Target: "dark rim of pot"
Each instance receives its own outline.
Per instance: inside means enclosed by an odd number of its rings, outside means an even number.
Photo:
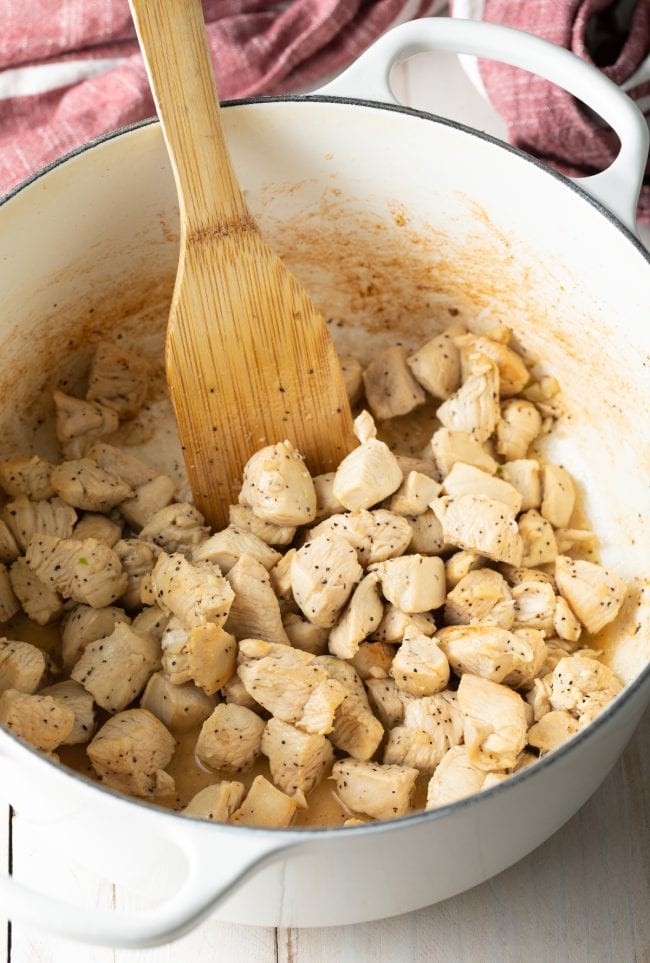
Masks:
[[[401,830],[407,826],[444,818],[450,814],[478,804],[485,798],[497,796],[530,779],[536,778],[549,768],[579,751],[581,746],[593,738],[650,680],[650,663],[591,723],[555,750],[489,789],[432,810],[426,810],[388,820],[380,820],[345,829],[345,836]],[[641,242],[613,213],[574,182],[523,151],[488,134],[452,120],[424,111],[397,105],[354,98],[327,96],[315,94],[293,95],[289,94],[232,100],[222,103],[224,108],[254,106],[267,103],[330,103],[400,113],[455,129],[515,155],[575,193],[600,213],[628,239],[649,264],[650,253]],[[89,790],[108,794],[124,805],[135,805],[147,811],[154,810],[159,816],[178,817],[180,813],[158,806],[155,802],[131,797],[96,782],[50,759],[43,753],[6,729],[2,733],[17,743],[40,761],[51,766],[61,776],[74,779]],[[58,166],[106,142],[158,122],[154,117],[112,131],[72,150],[44,167],[19,184],[0,199],[1,206]],[[320,838],[341,833],[342,826],[270,828],[213,823],[217,831],[239,833],[243,830],[265,836],[270,834],[284,837],[288,847],[312,836]],[[199,817],[183,816],[185,820],[205,826],[210,823]]]

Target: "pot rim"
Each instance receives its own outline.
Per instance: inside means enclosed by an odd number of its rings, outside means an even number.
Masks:
[[[391,831],[396,831],[426,822],[442,819],[462,809],[477,805],[485,798],[494,798],[531,778],[535,778],[550,767],[574,754],[617,714],[622,707],[650,680],[650,662],[594,720],[558,748],[493,787],[432,810],[426,810],[388,820],[382,820],[346,828],[345,837],[340,836],[341,826],[272,828],[215,823],[162,807],[154,802],[129,796],[95,782],[82,774],[55,761],[7,729],[0,729],[0,740],[8,738],[39,761],[52,767],[59,777],[75,779],[89,792],[97,791],[111,796],[120,804],[139,807],[143,812],[176,819],[181,816],[186,821],[202,826],[211,825],[220,832],[254,833],[261,838],[268,835],[289,837],[295,842],[333,837],[339,838]],[[456,121],[425,111],[398,105],[353,98],[314,94],[286,94],[235,99],[223,102],[223,108],[254,106],[270,103],[330,103],[400,113],[461,131],[513,154],[571,190],[597,210],[630,242],[649,265],[650,253],[636,236],[607,208],[576,183],[520,149],[491,135]],[[107,142],[160,122],[156,117],[151,117],[103,134],[71,150],[43,167],[15,186],[0,199],[0,209],[25,189],[64,163]]]

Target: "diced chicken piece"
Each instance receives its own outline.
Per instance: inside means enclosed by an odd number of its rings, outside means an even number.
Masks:
[[[328,645],[330,653],[342,659],[352,659],[358,651],[360,643],[377,628],[381,621],[383,611],[383,607],[378,588],[379,578],[377,574],[373,573],[364,577],[355,590],[346,608],[330,633]]]
[[[348,510],[368,509],[394,493],[402,483],[403,475],[396,458],[385,443],[378,440],[373,434],[375,429],[368,413],[364,411],[355,421],[355,431],[360,439],[361,444],[342,460],[336,472],[333,487],[334,497]]]
[[[547,713],[551,710],[550,699],[552,671],[547,674],[534,679],[531,687],[526,695],[526,700],[532,709],[534,722],[538,722]]]
[[[182,810],[182,814],[217,822],[227,822],[229,818],[242,803],[245,793],[245,788],[243,784],[235,781],[228,781],[224,780],[216,784],[208,786],[198,792]]]
[[[432,458],[432,454],[426,445],[421,457],[414,457],[396,453],[395,457],[404,477],[412,471],[415,471],[439,483],[440,479],[439,473],[436,465]]]
[[[481,568],[485,565],[485,561],[481,556],[469,551],[462,550],[454,552],[446,561],[445,567],[447,591],[451,592],[469,573]]]
[[[163,632],[161,642],[163,651],[162,662],[163,668],[172,685],[181,685],[192,681],[208,695],[212,695],[221,688],[232,678],[236,669],[237,647],[235,637],[215,623],[210,623],[187,630],[176,618],[172,616]]]
[[[349,402],[351,407],[355,406],[362,400],[364,387],[363,382],[363,368],[360,362],[355,358],[351,356],[339,356],[339,360],[346,390]]]
[[[48,753],[54,750],[68,738],[74,727],[75,717],[72,709],[48,695],[22,693],[14,689],[9,689],[0,694],[0,722],[14,733],[37,748]]]
[[[533,684],[534,680],[542,671],[548,654],[548,650],[543,633],[537,629],[529,628],[517,628],[513,633],[514,638],[513,649],[516,659],[514,667],[503,680],[505,684],[513,688],[520,688],[527,689]]]
[[[563,597],[557,597],[553,620],[553,626],[558,636],[564,640],[571,642],[578,642],[582,631],[582,626],[567,602]]]
[[[288,645],[289,641],[283,626],[279,603],[271,585],[269,573],[263,565],[251,556],[244,554],[230,570],[226,578],[235,594],[225,627],[238,639],[255,638],[263,639],[269,642]]]
[[[0,624],[9,621],[21,608],[21,604],[15,594],[12,581],[9,572],[4,565],[0,564]]]
[[[116,412],[120,420],[131,418],[137,414],[145,399],[147,388],[147,367],[144,361],[132,352],[126,353],[114,345],[107,342],[99,342],[90,369],[88,390],[86,396],[89,401],[97,401]]]
[[[416,697],[433,695],[445,689],[449,681],[450,673],[449,663],[445,655],[434,639],[407,630],[403,641],[396,653],[392,663],[390,673],[399,688]]]
[[[207,539],[208,531],[203,515],[191,504],[183,502],[169,505],[159,510],[142,529],[140,533],[141,539],[152,543],[164,549],[167,553],[172,554],[178,552],[185,554],[190,554]]]
[[[175,685],[160,671],[150,677],[140,700],[140,706],[153,714],[173,733],[181,733],[189,731],[201,725],[212,713],[216,705],[214,697],[208,695],[192,683],[181,685]]]
[[[325,670],[331,678],[341,683],[347,694],[351,695],[368,707],[368,701],[365,688],[361,679],[353,665],[334,656],[330,655],[326,655],[315,658],[315,664],[325,669]]]
[[[624,581],[593,562],[571,559],[565,556],[557,556],[555,576],[559,592],[568,603],[574,613],[589,633],[594,634],[615,619],[627,594],[627,587]]]
[[[147,634],[160,641],[164,631],[169,621],[169,616],[156,606],[152,605],[142,610],[133,620],[133,629],[140,634]],[[125,620],[129,621],[128,616]]]
[[[464,377],[466,361],[472,354],[479,353],[491,359],[496,363],[499,371],[499,390],[502,397],[508,397],[519,394],[529,381],[530,376],[527,368],[522,358],[512,349],[505,344],[488,337],[469,334],[454,339],[456,346],[460,349],[461,361]]]
[[[34,694],[41,684],[46,671],[46,661],[43,652],[35,646],[27,642],[9,640],[4,638],[0,640],[0,692],[11,689],[27,694]]]
[[[302,808],[307,808],[307,795],[324,777],[333,763],[334,755],[331,743],[324,735],[306,733],[287,723],[272,717],[267,723],[262,736],[261,750],[268,757],[271,774],[275,785],[296,801],[297,805]]]
[[[529,448],[533,440],[540,434],[542,427],[542,419],[536,406],[530,402],[519,399],[510,399],[501,406],[501,419],[496,428],[496,451],[508,460],[525,459]]]
[[[80,683],[92,695],[99,706],[112,713],[125,709],[143,690],[149,678],[160,666],[160,644],[149,636],[139,636],[125,622],[118,622],[110,636],[88,643],[71,673],[71,678]]]
[[[6,494],[13,498],[23,495],[33,501],[52,498],[55,494],[50,479],[53,466],[46,460],[38,456],[20,456],[10,459],[0,461],[0,485]]]
[[[479,442],[485,442],[493,433],[500,418],[499,397],[499,377],[497,365],[485,355],[476,354],[471,356],[469,364],[469,375],[457,392],[441,405],[437,411],[437,416],[442,425],[452,431],[461,431],[468,432]]]
[[[385,420],[407,414],[426,402],[426,396],[420,385],[413,376],[407,365],[407,348],[394,345],[379,353],[370,363],[363,372],[366,399],[374,417],[379,420]]]
[[[360,813],[379,819],[388,819],[406,815],[411,809],[413,795],[418,771],[413,768],[397,765],[386,765],[350,758],[340,760],[333,765],[332,778],[336,781],[337,793],[342,802],[349,810]]]
[[[291,584],[291,568],[297,549],[291,549],[279,557],[278,561],[269,570],[270,579],[272,587],[280,603],[282,612],[291,611],[294,606]]]
[[[470,572],[461,579],[447,597],[444,616],[445,622],[451,625],[458,625],[479,623],[499,626],[505,629],[511,629],[514,619],[514,606],[511,593],[502,575],[488,568],[481,568]]]
[[[411,697],[397,686],[394,680],[389,678],[384,679],[370,678],[365,681],[370,701],[379,720],[385,729],[389,730],[403,722],[405,706]]]
[[[542,501],[540,510],[543,517],[549,521],[554,528],[566,528],[569,524],[575,503],[575,489],[571,477],[567,471],[558,465],[545,465],[542,470]]]
[[[498,626],[477,624],[443,628],[437,634],[436,639],[454,671],[460,676],[469,673],[496,682],[502,682],[520,662],[515,647],[515,638],[512,632]]]
[[[139,539],[121,539],[114,547],[115,551],[128,578],[127,586],[122,598],[122,602],[127,609],[140,608],[141,584],[143,577],[151,573],[156,561],[156,554],[152,546]]]
[[[110,606],[98,609],[81,604],[76,606],[67,614],[63,623],[62,640],[62,659],[65,670],[70,670],[78,661],[88,643],[93,642],[111,635],[117,623],[122,622],[130,624],[131,620],[121,608]],[[133,625],[133,629],[140,634],[150,634],[140,626]]]
[[[167,475],[157,475],[151,480],[136,488],[133,497],[127,499],[120,504],[120,511],[125,519],[133,528],[142,529],[155,517],[157,513],[171,504],[176,494],[176,483]]]
[[[530,509],[539,509],[541,502],[541,481],[539,463],[532,459],[518,459],[505,463],[501,468],[500,477],[517,491],[521,497],[521,510],[526,511]]]
[[[472,674],[464,674],[460,681],[457,696],[459,706],[465,716],[464,739],[471,763],[486,771],[514,768],[518,755],[525,748],[527,728],[526,704],[519,694],[507,687]]]
[[[412,766],[419,770],[430,772],[437,766],[449,748],[460,743],[463,737],[464,717],[458,705],[455,693],[446,691],[430,696],[414,699],[406,704],[403,724],[395,727],[389,732],[384,755],[384,763]]]
[[[291,569],[291,583],[294,599],[308,620],[323,628],[331,628],[336,622],[354,587],[361,580],[362,570],[357,560],[357,553],[344,537],[322,535],[303,545],[293,559]]]
[[[553,635],[556,604],[556,597],[552,586],[548,583],[536,581],[525,581],[512,588],[512,597],[514,601],[515,620],[514,628],[534,628],[542,631],[545,636]]]
[[[555,534],[558,548],[558,554],[564,555],[573,550],[578,550],[580,553],[588,555],[595,552],[598,543],[598,539],[594,532],[588,530],[561,528],[556,530]]]
[[[316,510],[315,521],[320,521],[336,513],[340,513],[343,509],[342,505],[334,495],[333,489],[336,472],[329,472],[320,475],[314,476],[313,481],[316,494]]]
[[[409,524],[412,533],[408,548],[412,554],[432,555],[441,553],[449,549],[445,542],[441,524],[433,510],[428,510],[424,513],[416,516],[406,516],[406,520]]]
[[[254,780],[240,808],[235,811],[230,818],[231,823],[268,828],[285,828],[289,826],[295,814],[297,807],[296,801],[277,789],[264,777],[259,775]]]
[[[513,774],[534,764],[538,761],[539,757],[533,753],[524,750],[518,757],[517,762],[511,774]]]
[[[407,359],[407,364],[416,379],[433,397],[445,401],[460,385],[460,355],[453,339],[459,332],[450,330],[439,335],[428,341],[416,352]]]
[[[384,734],[383,727],[370,709],[366,693],[361,680],[351,665],[331,656],[324,656],[316,660],[321,667],[325,667],[332,677],[330,681],[339,685],[343,698],[335,711],[330,738],[334,745],[355,758],[367,760],[375,754]]]
[[[70,538],[78,516],[74,509],[57,497],[49,500],[45,499],[35,502],[31,501],[25,496],[19,496],[13,502],[9,502],[3,509],[4,519],[21,551],[25,552],[35,534],[45,534],[61,538]]]
[[[94,770],[103,785],[141,798],[156,798],[172,795],[175,791],[175,781],[164,769],[170,761],[175,749],[175,740],[162,723],[147,710],[137,708],[117,713],[104,724],[88,746],[87,753]]]
[[[151,574],[153,591],[157,605],[167,614],[176,616],[188,629],[212,622],[222,627],[228,616],[234,597],[234,592],[217,567],[208,562],[203,562],[193,565],[180,553],[169,555],[163,553],[159,557]]]
[[[388,677],[395,653],[394,647],[386,643],[374,641],[376,642],[363,642],[356,653],[351,662],[359,676],[365,683],[369,678],[384,679]]]
[[[256,515],[266,521],[280,526],[292,526],[308,524],[316,518],[316,496],[313,483],[302,456],[287,440],[261,449],[250,458],[244,469],[242,486],[239,498],[241,504],[251,508]]]
[[[553,709],[568,711],[579,720],[580,728],[592,721],[613,698],[622,690],[623,686],[611,669],[596,659],[578,654],[561,659],[556,665],[550,685],[550,703]]]
[[[283,557],[283,556],[250,531],[242,530],[231,525],[213,535],[197,547],[193,553],[193,562],[208,561],[219,566],[223,574],[227,574],[243,554],[253,558],[269,572]]]
[[[456,497],[461,497],[465,495],[483,495],[503,503],[514,515],[518,514],[521,508],[521,497],[514,487],[501,479],[488,474],[470,465],[459,462],[454,465],[448,476],[444,479],[443,486],[444,494]]]
[[[296,531],[296,526],[277,525],[259,518],[249,507],[241,505],[230,505],[229,510],[229,516],[230,524],[237,529],[251,533],[270,545],[284,546],[288,545],[293,541]]]
[[[66,680],[41,690],[38,695],[51,697],[59,704],[69,707],[74,712],[74,725],[69,734],[61,741],[61,745],[77,745],[86,743],[90,740],[96,728],[96,724],[93,697],[83,687],[73,680]]]
[[[28,617],[39,625],[46,625],[59,619],[63,613],[63,603],[60,595],[36,576],[22,556],[16,560],[11,567],[8,576],[12,590]]]
[[[441,487],[438,482],[419,472],[411,471],[407,475],[397,491],[393,496],[390,503],[390,510],[400,515],[411,516],[421,515],[427,511],[430,503],[439,495]]]
[[[51,483],[57,495],[66,503],[77,509],[96,512],[107,512],[133,494],[133,490],[118,476],[104,471],[96,462],[89,458],[80,458],[64,462],[52,469],[51,476]]]
[[[80,457],[87,444],[93,441],[116,431],[119,425],[118,415],[115,411],[100,404],[79,399],[56,390],[53,395],[56,414],[56,435],[65,456],[72,458]]]
[[[544,376],[538,381],[533,382],[523,391],[523,395],[529,400],[535,402],[545,402],[556,396],[560,391],[560,386],[556,378],[552,376]]]
[[[291,646],[297,649],[316,655],[320,655],[327,651],[328,630],[315,625],[295,613],[287,613],[283,618],[283,625]]]
[[[579,729],[579,725],[575,718],[566,710],[554,710],[547,713],[528,730],[528,744],[540,750],[541,756],[555,749],[576,733]]]
[[[226,703],[229,704],[241,705],[254,711],[263,712],[262,708],[248,693],[237,673],[232,677],[222,688],[220,693]]]
[[[297,727],[308,733],[323,735],[335,731],[335,717],[338,710],[346,698],[346,688],[335,679],[331,678],[320,684],[313,690],[306,703],[300,720],[296,723]]]
[[[128,485],[135,490],[155,479],[158,474],[153,468],[135,456],[121,449],[103,442],[95,442],[86,451],[86,457],[93,459],[103,470],[113,475],[117,475]]]
[[[444,564],[441,558],[418,555],[408,555],[378,563],[373,567],[380,579],[382,592],[386,599],[402,611],[409,613],[421,613],[440,607],[445,602],[445,581]]]
[[[503,562],[498,568],[510,586],[513,587],[524,582],[542,582],[551,585],[555,590],[555,581],[552,575],[540,570],[533,568],[516,567]]]
[[[431,440],[431,446],[441,478],[446,478],[457,463],[466,464],[492,475],[497,471],[497,463],[482,444],[471,434],[465,431],[453,431],[444,427],[436,431]]]
[[[391,643],[397,643],[401,642],[407,629],[413,627],[419,634],[431,637],[434,633],[436,628],[433,616],[429,613],[417,613],[407,614],[390,603],[384,607],[384,615],[376,631],[371,637],[372,641]]]
[[[325,535],[344,538],[356,550],[359,563],[365,567],[370,564],[401,555],[412,541],[412,529],[408,520],[391,511],[379,509],[372,511],[363,510],[342,514],[335,514],[309,531],[309,540]]]
[[[432,506],[435,513],[442,524],[445,540],[455,546],[484,556],[495,561],[507,562],[516,566],[521,564],[523,553],[523,542],[519,533],[514,515],[502,502],[480,495],[465,495],[458,498],[447,496],[435,500]]]
[[[73,529],[71,538],[82,541],[90,537],[113,549],[122,536],[122,524],[104,515],[96,513],[86,513],[78,520]]]
[[[27,563],[38,578],[67,598],[99,608],[109,605],[120,597],[126,589],[128,577],[123,570],[119,559],[113,550],[93,539],[81,541],[59,538],[41,533],[33,537],[29,545],[26,556]]]
[[[470,760],[468,750],[463,744],[449,748],[436,768],[428,785],[426,809],[429,810],[444,806],[480,792],[483,787],[486,776],[485,771],[476,767]]]
[[[21,552],[11,531],[4,521],[0,518],[0,562],[7,564],[11,563],[18,558]]]
[[[243,772],[251,767],[261,750],[262,735],[265,727],[264,721],[254,712],[239,705],[220,703],[204,722],[196,744],[196,755],[201,762],[212,769],[235,773]]]

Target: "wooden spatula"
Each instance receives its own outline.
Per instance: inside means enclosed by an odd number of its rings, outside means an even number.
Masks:
[[[232,169],[224,136],[200,0],[129,0],[175,176],[181,215],[181,252],[166,341],[167,374],[194,500],[213,527],[228,525],[228,505],[236,500],[244,464],[257,448],[288,438],[305,456],[312,474],[333,470],[354,445],[351,416],[341,370],[325,324],[315,305],[260,235]]]

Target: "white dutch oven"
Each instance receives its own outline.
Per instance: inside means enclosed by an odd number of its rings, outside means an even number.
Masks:
[[[576,476],[586,514],[600,536],[602,560],[628,580],[649,573],[650,488],[650,264],[635,236],[634,213],[647,147],[646,124],[631,103],[596,71],[543,41],[495,26],[437,19],[406,24],[393,31],[317,97],[278,98],[228,105],[225,120],[237,170],[264,230],[321,304],[340,343],[367,359],[378,345],[397,339],[415,344],[455,315],[480,329],[504,319],[528,354],[560,379],[569,416],[558,425],[549,452]],[[60,768],[4,731],[0,735],[0,770],[19,813],[96,869],[162,903],[130,915],[76,908],[2,878],[0,892],[3,912],[69,937],[117,946],[149,946],[180,935],[212,911],[226,920],[264,925],[303,926],[353,923],[410,911],[456,894],[499,872],[535,848],[566,821],[600,784],[625,746],[650,699],[650,612],[639,580],[621,616],[598,644],[628,686],[614,704],[569,744],[496,788],[437,811],[348,830],[263,830],[199,822],[120,796]],[[73,381],[89,354],[88,342],[103,332],[122,333],[140,350],[160,349],[177,256],[175,193],[159,127],[151,123],[110,136],[44,171],[7,200],[0,212],[2,450],[47,450],[50,372],[66,370]],[[431,49],[456,50],[531,67],[588,103],[618,131],[623,147],[610,170],[577,186],[521,154],[463,126],[393,105],[387,79],[392,65],[412,53]]]

